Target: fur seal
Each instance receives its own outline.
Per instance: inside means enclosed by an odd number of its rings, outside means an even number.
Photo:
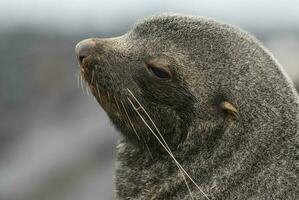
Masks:
[[[115,199],[273,199],[298,199],[298,181],[296,164],[298,156],[298,96],[293,85],[272,55],[252,36],[236,27],[219,22],[209,18],[176,14],[164,14],[154,16],[136,24],[130,31],[119,37],[102,39],[92,38],[81,41],[76,47],[76,52],[81,68],[81,73],[99,103],[107,113],[114,125],[122,133],[117,148],[117,163],[115,181]]]

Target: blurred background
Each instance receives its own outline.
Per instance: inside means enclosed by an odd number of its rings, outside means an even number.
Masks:
[[[0,0],[0,118],[0,200],[103,200],[112,199],[114,162],[114,150],[118,134],[115,130],[104,112],[93,99],[85,94],[77,87],[76,74],[78,65],[74,53],[74,48],[77,42],[87,37],[108,37],[121,35],[127,31],[135,22],[147,16],[164,12],[176,12],[207,16],[239,26],[255,35],[274,55],[283,66],[295,84],[299,87],[299,2],[295,0],[212,0],[191,1],[167,0],[162,1],[154,0],[105,0],[43,0]]]

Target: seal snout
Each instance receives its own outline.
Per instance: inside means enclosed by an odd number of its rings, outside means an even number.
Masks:
[[[75,50],[77,56],[78,62],[79,60],[80,65],[82,65],[85,58],[91,54],[91,53],[94,49],[96,45],[96,41],[93,39],[86,39],[81,41],[76,45]]]

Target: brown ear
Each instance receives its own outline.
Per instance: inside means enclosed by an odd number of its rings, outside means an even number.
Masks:
[[[223,101],[220,106],[221,106],[222,109],[229,113],[234,114],[238,112],[238,111],[235,106],[231,103],[227,101]]]

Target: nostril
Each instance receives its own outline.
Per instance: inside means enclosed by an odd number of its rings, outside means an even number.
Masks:
[[[79,61],[82,66],[83,63],[83,59],[84,61],[85,56],[79,56]]]
[[[85,58],[90,55],[92,54],[93,50],[96,45],[96,43],[94,39],[87,39],[83,40],[76,45],[75,50],[77,57],[78,60],[81,66],[83,63]]]

